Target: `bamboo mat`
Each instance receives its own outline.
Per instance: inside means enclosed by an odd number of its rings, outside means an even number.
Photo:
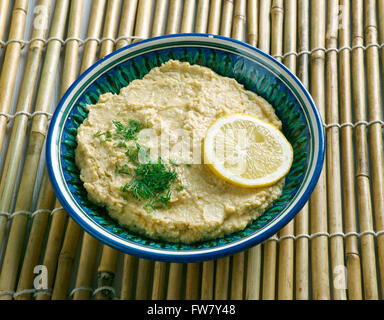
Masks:
[[[384,284],[384,181],[382,100],[384,65],[384,0],[156,0],[56,0],[0,0],[0,171],[1,175],[0,190],[0,299],[307,299],[382,299]],[[209,262],[184,264],[155,262],[124,255],[104,246],[81,230],[67,215],[56,200],[45,170],[45,139],[50,118],[61,96],[78,75],[98,59],[118,48],[141,39],[179,32],[199,32],[223,35],[245,41],[272,55],[297,74],[310,91],[323,117],[326,134],[326,158],[323,172],[310,200],[296,218],[277,234],[262,244],[233,256]]]

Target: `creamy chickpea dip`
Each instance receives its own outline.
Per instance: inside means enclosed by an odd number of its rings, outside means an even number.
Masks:
[[[208,68],[177,61],[171,60],[151,70],[143,79],[133,81],[117,95],[109,93],[101,95],[98,104],[88,106],[89,112],[88,116],[78,130],[77,137],[76,162],[81,171],[80,177],[91,201],[106,207],[109,214],[121,225],[131,230],[155,239],[187,243],[216,238],[243,229],[260,215],[281,195],[284,179],[271,186],[262,188],[243,188],[227,183],[212,173],[202,162],[201,146],[207,129],[216,119],[231,113],[242,113],[251,114],[280,128],[281,124],[272,107],[268,102],[254,93],[246,90],[236,80],[218,75]],[[135,196],[133,189],[136,169],[141,165],[131,156],[140,145],[154,161],[161,159],[164,163],[164,167],[173,174],[169,184],[169,190],[162,193],[163,198],[153,201]],[[124,140],[118,131],[117,123],[135,130],[136,138]],[[140,129],[134,125],[141,123]]]

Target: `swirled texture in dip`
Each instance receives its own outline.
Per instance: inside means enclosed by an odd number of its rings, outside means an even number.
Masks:
[[[242,229],[263,213],[270,204],[279,197],[284,183],[284,179],[269,187],[249,189],[231,185],[213,174],[201,161],[201,146],[207,129],[217,118],[233,113],[242,113],[251,114],[280,128],[282,124],[275,114],[272,106],[262,98],[247,90],[234,79],[220,76],[208,68],[177,61],[171,60],[152,70],[142,79],[133,81],[117,95],[109,93],[102,95],[97,104],[88,106],[89,114],[78,130],[77,137],[76,163],[81,170],[81,177],[90,200],[106,207],[111,217],[117,220],[119,224],[131,230],[155,239],[187,243],[220,237]],[[148,210],[143,199],[137,199],[122,191],[122,186],[132,183],[132,174],[120,174],[116,172],[116,166],[125,164],[127,170],[134,170],[134,165],[127,160],[126,148],[117,147],[118,141],[114,138],[99,140],[94,133],[111,131],[113,137],[113,121],[127,123],[131,118],[156,132],[160,146],[159,153],[165,160],[162,149],[168,140],[170,153],[168,159],[174,160],[166,166],[177,174],[167,206],[152,210]],[[125,142],[133,147],[138,142],[144,146],[150,147],[149,139]],[[182,139],[175,137],[180,133],[189,135],[189,139]],[[187,147],[182,155],[180,149]]]

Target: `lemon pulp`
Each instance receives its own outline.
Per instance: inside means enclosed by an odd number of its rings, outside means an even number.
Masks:
[[[293,150],[290,144],[281,131],[271,124],[261,120],[252,115],[244,114],[231,114],[218,119],[208,128],[204,142],[204,161],[213,172],[215,174],[226,181],[242,187],[259,187],[272,185],[282,178],[288,173],[293,161]]]

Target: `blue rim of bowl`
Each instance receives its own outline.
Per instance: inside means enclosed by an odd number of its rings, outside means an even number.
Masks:
[[[216,259],[242,251],[258,244],[272,236],[292,220],[305,204],[314,190],[322,170],[324,161],[325,143],[323,124],[321,116],[311,96],[305,87],[297,77],[285,66],[273,57],[254,47],[241,41],[221,36],[208,34],[194,33],[179,34],[167,35],[148,39],[126,46],[112,53],[97,61],[79,76],[77,80],[72,84],[61,99],[53,115],[47,136],[46,153],[47,168],[50,180],[57,197],[63,207],[76,223],[88,233],[97,239],[111,247],[120,251],[142,258],[160,261],[175,262],[195,262]],[[250,238],[244,238],[243,241],[210,249],[185,251],[181,252],[164,249],[148,249],[143,245],[134,246],[129,244],[122,244],[118,241],[112,239],[101,232],[96,230],[74,212],[72,207],[67,201],[55,177],[53,162],[55,157],[51,151],[53,145],[60,143],[57,141],[53,141],[55,125],[60,114],[62,107],[72,92],[83,79],[95,69],[102,64],[124,51],[129,50],[149,42],[153,42],[166,39],[187,38],[199,38],[206,39],[216,39],[228,42],[233,44],[233,49],[236,50],[236,46],[240,46],[252,51],[271,61],[277,68],[281,68],[293,81],[304,95],[308,102],[314,115],[318,137],[318,155],[315,163],[313,167],[313,173],[305,191],[293,207],[260,234],[254,235]]]

